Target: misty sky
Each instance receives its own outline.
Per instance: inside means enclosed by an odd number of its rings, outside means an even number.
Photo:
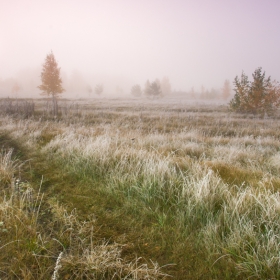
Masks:
[[[25,69],[41,68],[47,54],[52,50],[63,72],[70,76],[73,71],[78,71],[89,80],[104,75],[126,79],[132,83],[144,84],[147,79],[153,80],[165,76],[169,77],[173,90],[188,90],[193,86],[198,89],[203,85],[207,87],[222,87],[225,79],[233,80],[236,75],[240,75],[243,69],[249,77],[257,67],[263,67],[267,74],[280,81],[280,0],[106,0],[0,0],[0,78],[4,79],[13,76]]]

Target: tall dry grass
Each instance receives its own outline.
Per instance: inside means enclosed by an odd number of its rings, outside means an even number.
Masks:
[[[161,235],[162,240],[157,242],[170,253],[170,260],[174,261],[186,245],[184,241],[195,237],[196,248],[207,253],[211,265],[209,271],[219,266],[222,261],[234,266],[237,277],[253,277],[261,279],[280,279],[280,256],[279,245],[280,241],[279,168],[280,134],[278,130],[280,120],[276,117],[264,119],[227,113],[224,107],[189,107],[176,103],[172,104],[154,103],[137,104],[99,101],[99,104],[83,105],[56,121],[44,120],[15,120],[8,117],[2,118],[2,128],[10,132],[11,137],[25,139],[28,147],[35,147],[43,153],[46,160],[54,160],[63,166],[62,171],[74,174],[80,181],[85,182],[84,188],[96,190],[117,202],[110,214],[120,221],[119,216],[124,214],[134,228],[143,229],[144,240],[158,240]],[[62,262],[79,263],[77,275],[82,276],[95,261],[91,250],[85,249],[81,257],[61,255]],[[114,246],[108,250],[118,259]]]

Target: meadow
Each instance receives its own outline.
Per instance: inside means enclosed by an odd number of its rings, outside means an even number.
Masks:
[[[202,104],[174,99],[166,100],[135,100],[99,99],[95,100],[59,100],[59,115],[54,118],[46,100],[34,100],[34,114],[23,114],[21,110],[1,110],[0,123],[0,186],[1,190],[0,207],[0,279],[226,279],[280,279],[280,176],[280,114],[262,117],[229,112],[226,105]],[[0,106],[5,107],[5,101]]]

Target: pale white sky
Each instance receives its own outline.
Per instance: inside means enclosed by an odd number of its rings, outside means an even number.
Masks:
[[[15,75],[21,70],[41,67],[47,54],[52,50],[63,72],[69,75],[76,69],[88,80],[104,76],[120,77],[132,83],[144,84],[147,79],[153,80],[168,75],[174,90],[188,90],[193,86],[198,89],[203,85],[208,88],[222,86],[225,79],[232,80],[243,71],[250,76],[257,67],[261,67],[275,79],[280,80],[280,0],[274,0],[109,0],[0,0],[0,78],[4,79]]]

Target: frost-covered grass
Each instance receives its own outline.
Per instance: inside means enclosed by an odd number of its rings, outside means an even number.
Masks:
[[[97,104],[81,104],[73,110],[64,111],[57,120],[43,119],[16,120],[6,117],[1,118],[2,126],[14,139],[24,139],[27,147],[37,150],[47,162],[53,162],[61,168],[61,173],[71,174],[75,179],[76,185],[67,187],[67,182],[63,185],[64,191],[60,194],[59,186],[50,189],[58,192],[57,198],[76,207],[87,214],[94,212],[97,216],[98,223],[108,225],[114,229],[107,233],[117,240],[121,238],[138,244],[138,250],[155,261],[159,260],[161,265],[168,264],[176,264],[165,269],[177,279],[234,279],[243,278],[276,279],[280,278],[280,235],[280,180],[279,175],[280,163],[279,120],[277,116],[265,119],[228,113],[224,107],[207,106],[199,107],[176,103],[170,104],[151,102],[142,104],[104,100],[99,100]],[[87,264],[95,262],[88,248],[80,262],[79,275],[83,277],[88,269]],[[62,260],[74,263],[78,258],[62,256]],[[114,253],[115,247],[107,248]]]
[[[130,260],[123,260],[122,255],[124,244],[110,243],[96,239],[95,220],[90,218],[86,221],[79,220],[78,215],[74,209],[70,213],[53,198],[44,199],[44,195],[40,193],[41,185],[37,193],[31,183],[19,179],[19,161],[12,158],[12,150],[2,150],[0,154],[0,190],[1,194],[0,203],[0,275],[1,279],[129,279],[164,279],[166,276],[156,262],[145,263],[140,257]]]

